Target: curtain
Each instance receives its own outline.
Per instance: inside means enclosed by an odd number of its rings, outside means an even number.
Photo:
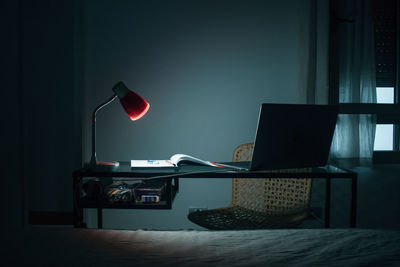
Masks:
[[[339,57],[339,103],[376,103],[375,57],[372,15],[372,0],[358,0],[350,1],[340,0],[339,5],[338,41]],[[352,115],[344,114],[340,114],[333,139],[331,150],[331,158],[372,158],[375,134],[376,116],[369,114],[356,114]]]

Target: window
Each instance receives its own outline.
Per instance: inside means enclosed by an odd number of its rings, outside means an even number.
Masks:
[[[392,151],[393,149],[393,124],[377,124],[376,127],[375,139],[374,146],[374,151]]]
[[[394,88],[392,87],[377,87],[377,103],[380,104],[394,104]]]
[[[374,145],[374,151],[393,151],[394,147],[393,148],[394,142],[394,124],[377,124],[376,129]],[[377,104],[394,104],[394,87],[377,87],[376,91],[377,93]]]
[[[373,17],[375,41],[376,81],[377,89],[377,104],[387,104],[391,105],[399,103],[398,92],[399,81],[397,79],[399,71],[399,38],[398,34],[399,22],[399,6],[396,0],[374,0],[374,12]],[[399,152],[399,127],[398,122],[378,118],[375,136],[374,151],[381,152]],[[381,117],[388,117],[384,112]]]

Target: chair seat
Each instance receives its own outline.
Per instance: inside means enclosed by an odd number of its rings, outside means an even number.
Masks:
[[[205,228],[212,230],[235,230],[258,229],[266,228],[273,229],[293,228],[301,224],[308,215],[308,210],[300,211],[284,214],[269,214],[252,210],[238,206],[232,205],[227,207],[215,209],[200,211],[191,213],[187,216],[189,220]]]
[[[243,178],[232,178],[232,199],[231,204],[227,207],[220,208],[195,212],[189,214],[188,219],[194,223],[211,230],[233,230],[256,229],[274,229],[293,228],[299,226],[307,217],[310,204],[311,190],[311,185],[312,179],[308,178],[293,179],[287,178],[261,178],[257,179]],[[239,145],[235,150],[233,157],[234,162],[251,160],[254,146],[253,143]],[[300,171],[303,172],[311,171],[310,167],[301,169],[293,169],[275,170],[281,173],[288,173]]]

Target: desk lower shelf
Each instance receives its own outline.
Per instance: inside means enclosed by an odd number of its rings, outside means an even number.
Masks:
[[[146,185],[145,189],[141,188],[143,190],[152,190],[153,193],[146,194],[146,196],[155,196],[154,191],[160,190],[160,184],[162,184],[162,191],[158,196],[161,198],[156,202],[148,202],[148,203],[137,201],[135,193],[131,193],[139,187],[132,187],[127,191],[131,191],[130,197],[122,201],[119,197],[117,202],[112,197],[110,200],[110,190],[115,188],[106,186],[103,180],[110,180],[106,178],[81,175],[76,175],[74,178],[73,190],[74,194],[74,227],[86,227],[83,216],[83,209],[88,208],[92,208],[97,209],[98,228],[102,228],[102,209],[143,209],[166,210],[172,209],[172,204],[179,189],[179,178],[171,178],[159,180],[157,189]],[[86,187],[86,193],[83,188],[84,183],[95,180],[96,187],[92,187],[93,192],[89,194],[90,189]],[[132,178],[123,178],[123,182],[129,182]],[[121,181],[121,179],[117,179],[117,181]]]

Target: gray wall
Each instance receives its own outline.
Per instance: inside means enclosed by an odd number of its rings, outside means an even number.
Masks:
[[[131,122],[116,101],[97,114],[97,153],[99,160],[165,159],[178,152],[214,161],[230,161],[235,147],[240,144],[253,141],[260,104],[264,102],[275,103],[305,103],[309,75],[310,1],[283,0],[279,1],[86,1],[84,31],[84,93],[83,121],[84,137],[84,160],[88,161],[90,157],[90,115],[94,108],[112,94],[111,87],[120,80],[150,102],[150,110],[140,121]],[[222,207],[229,204],[231,197],[231,180],[181,180],[181,187],[172,211],[144,211],[140,210],[120,211],[105,211],[104,227],[121,228],[196,228],[186,220],[188,206]],[[320,103],[326,100],[326,56],[326,45],[320,52],[318,76],[318,83],[322,90],[317,96]],[[319,31],[326,32],[326,22]],[[94,220],[89,210],[88,221]]]

